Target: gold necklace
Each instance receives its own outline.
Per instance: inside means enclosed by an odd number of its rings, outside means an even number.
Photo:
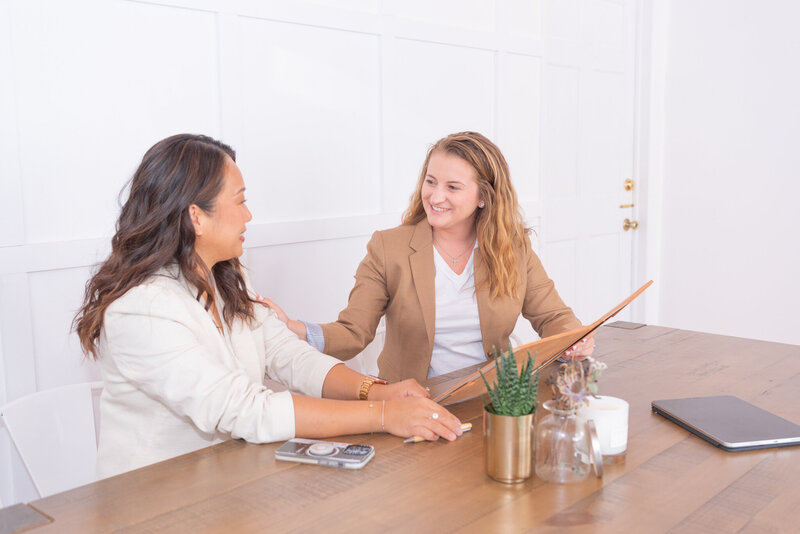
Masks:
[[[468,252],[470,252],[474,247],[474,242],[465,250],[460,254],[456,256],[451,255],[450,253],[446,251],[442,245],[434,237],[434,243],[437,247],[441,251],[451,258],[450,262],[452,263],[453,267],[455,267],[462,256]]]

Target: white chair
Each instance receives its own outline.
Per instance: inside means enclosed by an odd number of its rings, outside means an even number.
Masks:
[[[12,401],[0,408],[0,415],[19,454],[40,496],[44,497],[92,482],[95,478],[97,447],[97,437],[95,421],[95,402],[97,395],[102,389],[102,381],[64,386],[42,391]]]

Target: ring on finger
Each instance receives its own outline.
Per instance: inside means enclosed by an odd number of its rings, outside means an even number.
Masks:
[[[431,418],[434,420],[438,420],[439,416],[439,414],[435,412],[433,414],[432,412]]]

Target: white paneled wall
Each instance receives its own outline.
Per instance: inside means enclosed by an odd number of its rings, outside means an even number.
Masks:
[[[110,234],[118,212],[116,200],[121,185],[129,177],[144,151],[156,140],[176,131],[196,131],[218,136],[221,132],[217,50],[218,46],[217,22],[214,13],[129,2],[13,2],[12,9],[13,80],[17,103],[19,153],[24,214],[25,243],[44,243],[94,237]]]
[[[605,52],[627,46],[633,0],[341,0],[279,1],[170,0],[146,2],[119,0],[0,0],[0,345],[0,403],[60,384],[99,379],[97,366],[83,358],[69,326],[94,263],[106,257],[119,206],[118,194],[147,148],[162,137],[181,132],[203,133],[223,139],[237,150],[254,218],[248,229],[245,260],[257,289],[280,303],[292,316],[318,321],[332,320],[344,304],[368,237],[375,230],[396,225],[408,202],[429,144],[448,133],[467,129],[480,131],[497,141],[507,156],[528,219],[554,246],[536,243],[568,301],[578,297],[575,244],[557,242],[557,228],[548,229],[543,215],[548,193],[573,193],[579,185],[579,165],[595,165],[613,146],[600,137],[581,150],[580,106],[598,106],[593,123],[606,123],[632,104],[627,93],[618,96],[619,57]],[[35,497],[0,428],[0,498],[6,504]],[[579,66],[588,50],[600,66],[588,85]],[[616,170],[602,158],[600,178],[611,181]],[[584,102],[585,87],[599,92]],[[608,126],[625,130],[629,123]]]
[[[473,130],[484,132],[493,131],[495,74],[494,65],[495,54],[488,50],[398,38],[392,44],[394,71],[387,74],[386,83],[391,88],[385,99],[386,147],[392,147],[387,152],[384,169],[386,173],[384,196],[387,208],[395,212],[407,208],[410,195],[419,175],[427,145],[451,131]]]
[[[796,21],[800,19],[800,3],[790,0],[772,0],[764,3],[673,0],[655,5],[654,30],[665,67],[659,123],[662,137],[659,156],[664,162],[661,172],[663,206],[660,251],[661,290],[656,314],[661,324],[721,334],[800,345],[798,302],[800,298],[800,248],[798,244],[800,183],[798,179],[800,132],[800,71],[797,67],[800,50]]]
[[[380,213],[380,67],[380,41],[377,35],[242,17],[240,27],[243,125],[241,139],[237,144],[248,185],[248,197],[254,216],[253,223]]]
[[[498,59],[497,98],[497,116],[498,134],[496,142],[503,147],[504,155],[515,176],[523,176],[528,179],[515,181],[517,193],[522,199],[534,199],[539,197],[540,171],[540,153],[541,89],[541,58],[518,54],[505,54]]]

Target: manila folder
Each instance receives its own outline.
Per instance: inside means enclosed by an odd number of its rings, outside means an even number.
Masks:
[[[598,319],[592,324],[544,338],[534,342],[515,348],[514,352],[517,357],[518,366],[521,367],[526,359],[520,356],[529,352],[536,355],[536,362],[534,366],[534,374],[554,361],[565,351],[594,331],[624,308],[652,284],[650,280],[627,298]],[[443,405],[454,404],[486,393],[486,388],[481,377],[482,372],[490,384],[494,381],[496,374],[496,361],[492,360],[473,373],[451,386],[440,392],[435,391],[435,387],[431,388],[432,399]]]

